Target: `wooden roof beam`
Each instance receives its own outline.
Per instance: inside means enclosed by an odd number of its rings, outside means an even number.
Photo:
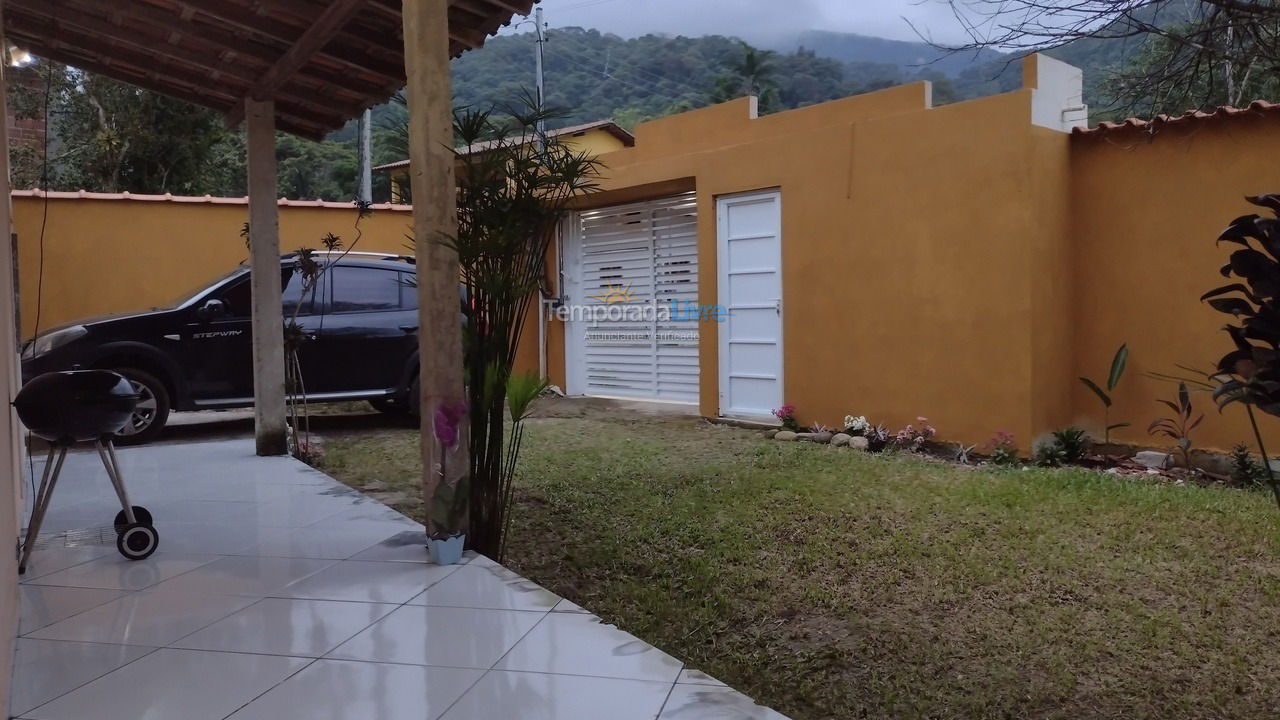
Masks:
[[[299,28],[263,15],[255,15],[250,18],[245,17],[243,6],[227,0],[201,0],[197,2],[182,0],[180,5],[255,35],[264,36],[290,47],[298,38]],[[382,76],[397,83],[403,83],[404,72],[402,63],[381,59],[341,42],[332,42],[328,48],[323,48],[315,55],[356,70]]]
[[[194,86],[208,86],[213,79],[201,72],[202,67],[193,62],[194,71],[177,67],[173,58],[146,51],[135,51],[109,41],[98,40],[94,35],[68,30],[66,23],[25,17],[22,10],[10,7],[9,22],[11,30],[32,36],[40,36],[59,39],[51,42],[60,44],[67,48],[104,56],[110,56],[142,70],[160,65],[166,74]],[[319,118],[339,118],[362,110],[354,100],[343,104],[322,104],[308,98],[306,94],[281,93],[282,100]],[[242,71],[237,79],[236,75],[231,76],[236,82],[215,82],[228,98],[242,97],[254,81],[252,75],[246,78]],[[225,113],[233,109],[229,108],[210,108]]]
[[[289,49],[246,93],[246,97],[256,100],[272,99],[281,88],[326,45],[336,36],[362,6],[365,0],[336,0],[329,4],[316,20]],[[229,114],[227,120],[229,125],[237,125],[244,118],[244,107],[242,103]]]
[[[47,36],[29,35],[11,26],[11,37],[36,55],[116,79],[143,89],[225,114],[241,100],[236,94],[209,88],[203,78],[180,75],[168,70],[164,74],[165,78],[175,82],[161,82],[154,77],[155,73],[149,73],[134,66],[102,61],[78,41],[71,43],[46,40]],[[294,103],[280,103],[278,112],[280,128],[308,139],[319,140],[326,134],[327,126],[340,126],[333,115],[317,120],[312,113],[298,109]]]
[[[183,42],[177,44],[142,34],[131,38],[119,38],[124,42],[163,54],[187,60],[197,55],[205,59],[202,66],[240,78],[246,71],[251,76],[244,78],[250,84],[259,77],[256,71],[270,66],[280,58],[280,50],[240,38],[207,25],[196,28],[179,15],[139,3],[109,6],[90,0],[60,0],[56,9],[39,0],[7,0],[7,6],[25,14],[66,21],[91,30],[104,29],[117,31],[111,34],[119,37],[121,28],[136,30],[136,26],[151,27],[181,36]],[[359,98],[368,94],[369,83],[340,72],[326,72],[311,67],[303,79],[315,81],[299,83],[312,94],[319,89],[318,84],[331,85],[348,93],[348,97]],[[121,26],[98,14],[105,8],[110,14],[133,21],[134,26]],[[398,90],[399,81],[374,75],[378,80],[377,88],[395,84]],[[209,52],[197,50],[193,45],[214,50]],[[145,45],[145,40],[153,40],[155,45]],[[215,65],[211,60],[216,53],[218,61]],[[232,56],[232,61],[224,60],[222,56]]]

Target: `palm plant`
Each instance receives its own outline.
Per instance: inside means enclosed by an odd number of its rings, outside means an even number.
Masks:
[[[464,290],[464,363],[467,381],[470,462],[468,543],[472,549],[492,557],[500,557],[511,497],[511,480],[521,436],[516,413],[513,443],[504,442],[507,431],[504,405],[513,391],[511,373],[528,309],[543,281],[547,252],[572,199],[598,189],[599,164],[584,152],[576,152],[537,129],[553,115],[526,100],[522,108],[506,108],[508,115],[501,119],[490,110],[463,109],[455,114],[454,129],[457,140],[472,151],[458,154],[458,233],[444,241],[458,254]]]
[[[1203,421],[1203,413],[1192,419],[1194,411],[1188,387],[1185,382],[1180,381],[1176,401],[1161,399],[1157,401],[1171,409],[1174,414],[1170,417],[1154,419],[1148,426],[1148,434],[1153,435],[1164,435],[1175,442],[1175,446],[1182,458],[1183,466],[1191,469],[1190,453],[1192,444],[1190,433]]]
[[[1113,424],[1109,422],[1109,411],[1113,404],[1112,393],[1125,372],[1128,355],[1127,344],[1122,344],[1114,355],[1107,378],[1105,390],[1092,380],[1082,376],[1078,379],[1095,394],[1103,404],[1104,412],[1104,443],[1110,443],[1109,435],[1112,430],[1126,427],[1130,424],[1125,422]]]

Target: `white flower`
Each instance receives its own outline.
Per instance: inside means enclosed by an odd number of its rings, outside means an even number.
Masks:
[[[868,428],[869,424],[865,416],[858,416],[846,415],[844,419],[844,426],[847,430],[858,431],[862,431]]]

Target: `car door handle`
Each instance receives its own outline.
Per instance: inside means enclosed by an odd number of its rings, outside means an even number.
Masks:
[[[416,325],[399,325],[400,329],[404,332],[408,334],[416,333],[420,327]]]

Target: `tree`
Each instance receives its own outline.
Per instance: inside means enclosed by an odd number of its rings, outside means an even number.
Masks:
[[[760,50],[744,42],[740,42],[742,54],[740,59],[730,64],[728,72],[717,77],[716,86],[711,95],[714,102],[721,102],[748,95],[753,95],[759,97],[759,108],[761,112],[769,112],[778,109],[780,104],[777,87],[774,81],[776,70],[775,60],[776,52],[765,50]]]
[[[968,42],[944,47],[957,52],[987,48],[1030,51],[1088,40],[1132,40],[1144,44],[1137,58],[1117,69],[1106,87],[1113,107],[1148,113],[1181,111],[1191,107],[1206,108],[1225,103],[1237,104],[1262,88],[1269,88],[1280,67],[1280,4],[1272,0],[1199,0],[1180,4],[1163,0],[942,0],[970,33]]]
[[[81,70],[45,61],[39,66],[40,81],[25,83],[11,95],[27,113],[33,104],[48,104],[48,131],[58,140],[48,159],[50,186],[59,189],[86,189],[107,192],[198,194],[222,194],[225,177],[219,170],[238,134],[225,128],[220,114]]]

